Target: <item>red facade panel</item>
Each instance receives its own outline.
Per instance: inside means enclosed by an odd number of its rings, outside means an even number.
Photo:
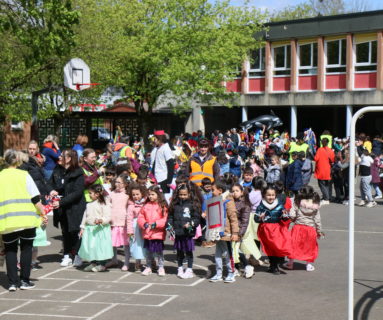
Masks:
[[[317,90],[317,75],[312,75],[310,76],[299,76],[298,79],[298,85],[299,90]]]
[[[241,92],[241,79],[235,79],[234,81],[226,82],[226,88],[228,92]]]
[[[326,75],[326,89],[331,90],[342,89],[346,89],[346,74],[329,74],[331,75]]]
[[[253,79],[249,79],[249,92],[264,92],[265,90],[265,78],[257,78]]]
[[[356,73],[355,76],[355,82],[354,87],[355,89],[370,88],[376,88],[377,84],[377,73],[375,72],[371,72],[369,73]]]
[[[291,82],[290,77],[273,77],[273,91],[290,91],[290,84]]]

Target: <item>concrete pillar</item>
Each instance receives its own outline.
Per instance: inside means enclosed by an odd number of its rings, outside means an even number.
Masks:
[[[379,90],[383,90],[383,31],[379,31],[377,34],[377,89]]]
[[[248,76],[249,62],[247,59],[243,62],[242,66],[241,75],[242,75],[241,84],[241,94],[248,94],[249,90],[249,81]]]
[[[192,131],[195,132],[198,130],[200,130],[203,132],[205,132],[205,128],[204,119],[201,111],[202,111],[201,107],[199,106],[194,106],[192,112]]]
[[[351,105],[347,105],[346,108],[346,137],[349,137],[351,133],[351,122],[353,114],[353,107]]]
[[[242,113],[242,122],[248,121],[248,108],[247,106],[243,106],[241,107]]]
[[[297,107],[295,106],[291,106],[291,119],[290,136],[292,137],[296,137],[297,135]]]
[[[346,39],[347,46],[346,47],[346,87],[347,91],[352,91],[354,87],[354,56],[353,39],[353,35],[351,34],[347,34]]]
[[[270,41],[266,41],[265,48],[265,92],[270,94],[273,90],[272,82],[273,80],[273,66],[271,52],[271,45]]]
[[[318,45],[318,59],[317,78],[317,90],[321,92],[325,91],[325,61],[324,42],[324,37],[318,37],[317,41]]]
[[[291,48],[291,60],[290,64],[291,68],[290,81],[290,90],[291,92],[295,92],[298,91],[298,87],[297,83],[298,79],[297,72],[297,41],[294,39],[293,38],[290,42]]]

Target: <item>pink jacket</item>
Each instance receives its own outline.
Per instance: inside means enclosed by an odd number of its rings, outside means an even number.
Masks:
[[[128,216],[128,204],[129,196],[124,192],[120,192],[116,190],[110,193],[110,198],[112,206],[111,211],[111,227],[117,227],[115,226],[122,227],[127,226],[128,230],[127,231],[128,234],[134,234],[132,222],[133,218]],[[130,221],[130,223],[127,222]]]
[[[130,200],[129,199],[128,206],[128,214],[130,215],[134,218],[138,218],[138,216],[143,206],[143,203],[139,204],[136,203]]]
[[[166,235],[166,231],[165,229],[167,220],[168,212],[167,208],[162,209],[158,203],[148,202],[142,208],[139,214],[137,222],[139,226],[142,230],[144,239],[153,240],[165,240]],[[150,225],[156,222],[156,228],[150,230]],[[145,229],[144,227],[145,223],[149,223],[149,227]]]
[[[371,169],[372,183],[380,183],[380,178],[379,173],[381,164],[380,163],[380,159],[379,157],[375,157],[374,161],[371,165]]]

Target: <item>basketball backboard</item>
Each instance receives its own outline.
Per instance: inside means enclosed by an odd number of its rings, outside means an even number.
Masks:
[[[90,68],[82,59],[78,58],[73,58],[65,65],[64,70],[64,85],[69,88],[73,90],[78,91],[86,89],[91,86],[90,79]]]

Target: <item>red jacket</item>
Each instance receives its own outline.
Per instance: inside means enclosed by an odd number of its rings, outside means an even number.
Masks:
[[[331,164],[334,163],[335,157],[334,151],[331,149],[327,147],[322,147],[317,150],[314,160],[316,162],[315,171],[315,177],[319,180],[331,180]]]
[[[138,224],[142,231],[144,239],[153,240],[165,240],[166,236],[166,225],[168,214],[167,208],[162,209],[158,203],[148,202],[142,208],[138,216],[138,221],[137,219]],[[153,229],[150,228],[150,224],[156,223],[156,227]],[[149,227],[146,228],[144,227],[145,223],[149,223]]]

